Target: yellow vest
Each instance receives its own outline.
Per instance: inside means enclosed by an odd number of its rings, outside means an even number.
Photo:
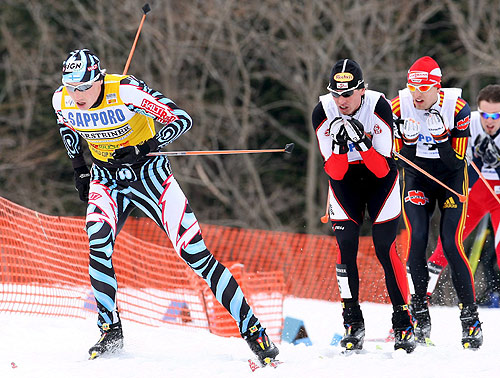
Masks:
[[[62,88],[61,105],[61,112],[67,126],[71,128],[87,141],[91,154],[95,159],[106,162],[114,151],[119,148],[130,145],[137,145],[155,136],[154,122],[152,118],[128,109],[120,96],[120,81],[128,76],[106,74],[104,78],[104,97],[99,105],[88,110],[79,110],[69,95],[66,88]]]

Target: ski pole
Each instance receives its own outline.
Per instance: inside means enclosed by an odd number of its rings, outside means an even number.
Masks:
[[[149,3],[147,3],[142,7],[142,11],[145,13],[143,15],[139,26],[130,52],[123,72],[122,75],[124,75],[127,73],[131,60],[133,56],[138,39],[144,23],[146,16],[146,15],[151,9]]]
[[[402,155],[395,151],[393,151],[394,155],[396,156],[426,176],[442,186],[449,191],[457,196],[462,203],[466,201],[467,200],[467,196],[462,194],[460,194],[427,172],[416,164],[412,162],[408,159]]]
[[[329,221],[329,188],[327,194],[327,199],[326,210],[325,215],[320,218],[321,222],[325,224]]]
[[[273,153],[280,152],[291,153],[294,148],[294,143],[290,143],[285,145],[284,149],[272,149],[250,150],[219,150],[197,151],[182,151],[160,152],[153,152],[146,155],[148,156],[177,156],[210,155],[216,155],[239,154],[245,154],[268,153]]]

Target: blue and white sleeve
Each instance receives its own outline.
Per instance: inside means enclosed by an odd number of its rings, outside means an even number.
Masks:
[[[153,139],[156,141],[157,145],[152,147],[159,149],[172,142],[191,128],[192,124],[192,119],[186,111],[178,107],[172,100],[165,96],[160,92],[150,88],[142,81],[132,76],[129,76],[120,82],[120,96],[129,110],[145,115],[164,125],[156,134]]]

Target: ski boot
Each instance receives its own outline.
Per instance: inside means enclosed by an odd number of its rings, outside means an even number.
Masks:
[[[409,353],[413,352],[416,346],[416,343],[414,335],[414,330],[413,325],[411,321],[411,317],[408,309],[408,305],[398,305],[393,307],[392,321],[395,341],[394,348],[396,350],[402,349]]]
[[[112,353],[118,350],[123,348],[123,334],[120,320],[119,322],[113,324],[103,323],[101,327],[101,336],[97,343],[89,349],[90,360],[94,359],[106,353]]]
[[[415,295],[412,295],[411,302],[409,307],[412,318],[414,329],[414,334],[416,342],[420,344],[432,345],[432,341],[430,340],[431,326],[431,322],[428,305],[428,298]]]
[[[241,336],[245,339],[253,353],[256,355],[260,363],[264,366],[273,363],[275,358],[279,353],[279,349],[275,345],[269,338],[265,331],[265,329],[259,324],[251,327]]]
[[[476,304],[471,304],[467,305],[459,304],[459,308],[461,309],[460,319],[462,324],[462,339],[461,341],[464,349],[478,349],[482,345],[483,341],[483,336],[481,326],[482,323],[479,320]]]
[[[358,301],[351,303],[347,303],[343,302],[342,304],[344,308],[343,313],[345,333],[340,342],[340,345],[348,351],[361,350],[363,346],[365,334],[365,328],[363,316]]]

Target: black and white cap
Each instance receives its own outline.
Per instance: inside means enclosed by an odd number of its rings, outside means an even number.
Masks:
[[[330,77],[329,84],[327,88],[329,91],[333,91],[339,93],[356,89],[364,88],[364,83],[362,71],[358,63],[350,59],[343,59],[338,61],[337,61],[333,67]]]

